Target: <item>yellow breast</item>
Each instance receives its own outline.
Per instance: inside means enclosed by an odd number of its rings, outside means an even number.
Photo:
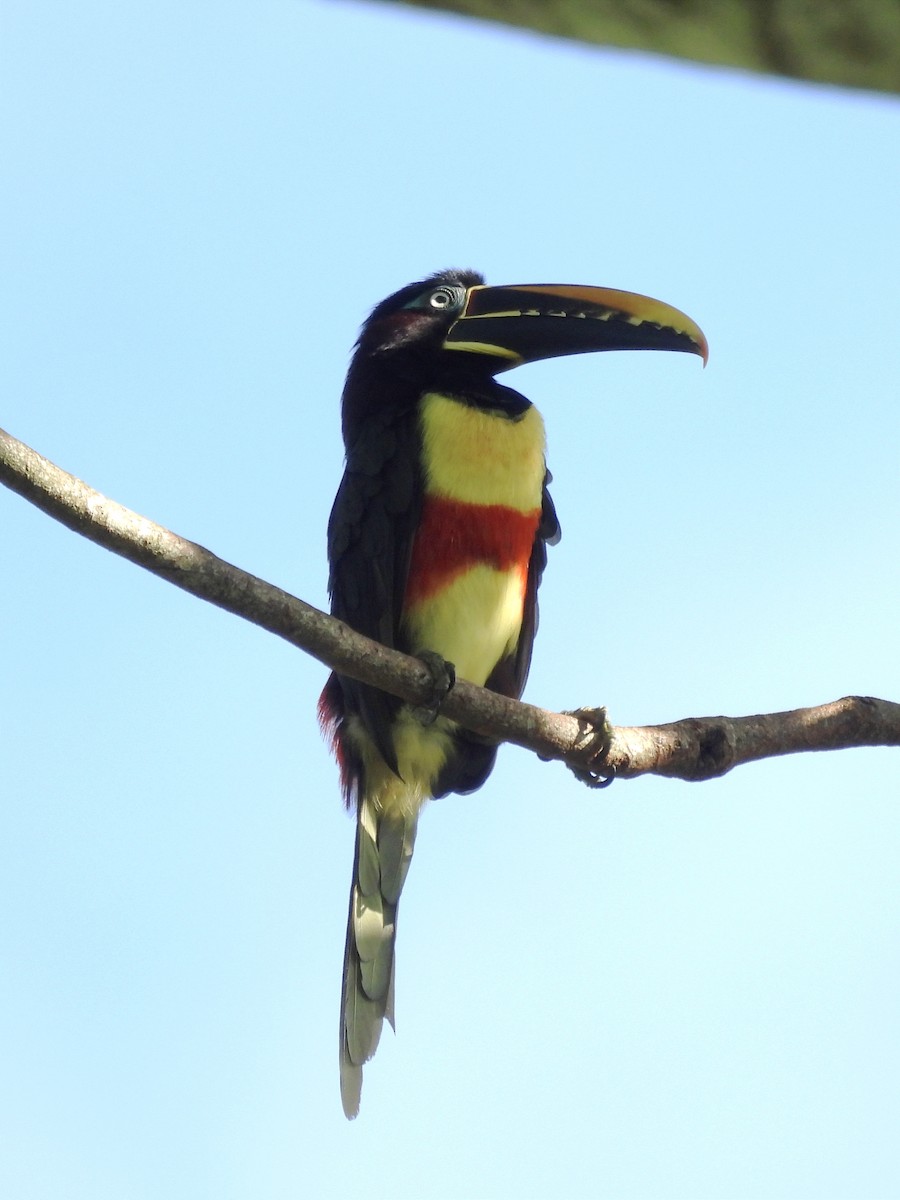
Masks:
[[[517,419],[482,410],[440,394],[427,394],[422,401],[421,415],[426,492],[469,503],[485,505],[501,505],[527,512],[539,507],[545,471],[546,438],[542,417],[532,405]]]

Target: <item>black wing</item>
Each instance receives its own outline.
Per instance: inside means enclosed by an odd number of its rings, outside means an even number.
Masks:
[[[335,500],[328,526],[329,584],[333,614],[361,633],[389,647],[404,649],[400,632],[400,619],[414,536],[421,512],[422,492],[420,437],[415,411],[385,411],[367,421],[348,453],[344,475]],[[357,714],[391,769],[397,769],[390,733],[391,724],[402,701],[397,698],[346,677],[337,676],[343,698],[343,716]]]

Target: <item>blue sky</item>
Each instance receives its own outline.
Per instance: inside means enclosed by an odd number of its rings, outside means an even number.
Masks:
[[[398,286],[444,265],[476,266],[493,282],[575,282],[641,290],[683,308],[703,326],[712,349],[708,369],[686,356],[619,354],[539,363],[510,377],[544,412],[564,541],[552,551],[528,699],[553,708],[605,702],[617,724],[784,709],[858,692],[898,699],[898,370],[898,102],[585,48],[391,6],[279,0],[196,2],[6,0],[0,13],[1,424],[103,492],[316,604],[325,605],[325,523],[341,469],[338,399],[350,348],[369,307]],[[337,1004],[353,835],[313,713],[326,670],[289,647],[114,558],[7,493],[0,495],[0,749],[0,1194],[21,1200],[341,1197],[430,1198],[852,1198],[900,1195],[900,903],[898,751],[875,749],[762,762],[702,786],[646,778],[589,794],[562,768],[508,747],[481,793],[440,801],[425,814],[400,918],[396,1039],[388,1033],[366,1075],[360,1119],[345,1123],[337,1092]]]

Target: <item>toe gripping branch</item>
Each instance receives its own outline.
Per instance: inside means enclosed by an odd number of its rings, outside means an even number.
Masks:
[[[615,767],[608,767],[604,770],[595,769],[594,762],[605,759],[611,747],[612,741],[612,727],[605,707],[583,707],[566,714],[578,718],[581,728],[579,739],[576,749],[580,763],[567,762],[566,764],[578,780],[590,788],[597,789],[608,787],[616,777]]]
[[[427,669],[431,678],[432,688],[431,695],[424,704],[417,706],[413,710],[417,720],[424,726],[433,724],[439,713],[441,706],[456,682],[456,670],[454,665],[435,652],[426,650],[417,656]]]

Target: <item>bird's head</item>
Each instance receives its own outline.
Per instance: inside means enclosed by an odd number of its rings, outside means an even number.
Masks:
[[[375,307],[360,334],[356,355],[402,368],[443,360],[447,365],[465,361],[466,367],[491,376],[524,363],[571,354],[624,349],[650,349],[680,351],[698,354],[706,361],[708,344],[701,330],[687,315],[666,304],[634,293],[589,286],[547,284],[486,286],[482,276],[474,271],[448,270],[404,287]]]
[[[641,349],[680,351],[707,357],[707,342],[701,330],[688,316],[667,304],[633,293],[591,286],[534,284],[529,285],[486,286],[480,273],[463,270],[447,270],[406,286],[376,306],[360,332],[344,393],[343,411],[345,435],[348,445],[361,428],[361,421],[390,406],[414,404],[424,389],[441,388],[464,392],[477,391],[497,374],[526,363],[559,356],[608,350]]]
[[[400,364],[407,359],[432,362],[441,352],[446,335],[458,317],[470,288],[485,286],[483,276],[473,271],[447,270],[410,284],[391,295],[376,306],[362,328],[357,345],[357,358],[363,356],[389,364]]]

